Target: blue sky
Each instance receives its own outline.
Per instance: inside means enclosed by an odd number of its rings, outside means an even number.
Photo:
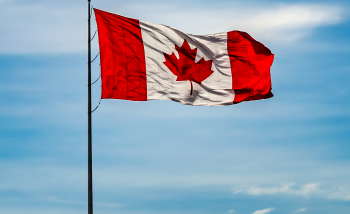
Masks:
[[[246,31],[270,48],[276,57],[271,70],[274,98],[222,107],[191,107],[168,101],[135,102],[118,100],[102,100],[100,107],[93,114],[94,213],[146,214],[150,213],[193,214],[267,214],[303,213],[308,214],[350,214],[350,96],[350,18],[348,1],[187,1],[123,1],[101,0],[92,2],[94,7],[145,21],[169,25],[188,33],[197,34],[215,33],[238,29]],[[87,106],[86,1],[0,0],[0,202],[0,213],[8,214],[87,213]],[[100,91],[100,81],[93,86],[93,106],[98,104]],[[93,80],[99,76],[98,60],[93,66]],[[96,39],[93,44],[93,54],[99,53]]]

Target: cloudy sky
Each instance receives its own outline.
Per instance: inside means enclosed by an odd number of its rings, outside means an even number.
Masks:
[[[317,214],[346,214],[350,213],[350,51],[350,2],[338,0],[329,1],[295,0],[284,1],[264,0],[231,1],[186,0],[170,1],[152,0],[144,1],[92,0],[93,7],[150,22],[165,24],[191,34],[206,34],[237,30],[245,31],[270,48],[276,57],[271,70],[274,98],[222,107],[191,107],[168,101],[135,102],[118,100],[102,100],[100,107],[93,115],[94,213],[149,214],[165,213],[178,214],[283,214],[294,213]],[[87,213],[87,113],[87,1],[66,0],[0,0],[0,214],[80,214]],[[98,104],[100,93],[100,81],[93,86],[93,107]],[[93,66],[93,80],[99,76],[99,63],[97,59]],[[93,42],[93,56],[99,52],[96,38]]]

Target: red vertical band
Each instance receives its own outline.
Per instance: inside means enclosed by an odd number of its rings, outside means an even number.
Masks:
[[[145,55],[140,26],[138,20],[124,17],[96,9],[94,9],[98,28],[99,43],[100,49],[101,69],[102,91],[102,98],[133,100],[136,101],[143,101],[147,100],[147,87],[146,74]]]
[[[234,102],[236,103],[244,101],[256,100],[261,99],[265,99],[273,97],[271,90],[271,85],[270,68],[273,62],[274,56],[269,49],[259,42],[255,40],[247,33],[238,31],[230,31],[228,35],[227,45],[232,74],[232,88],[235,92],[235,97]]]

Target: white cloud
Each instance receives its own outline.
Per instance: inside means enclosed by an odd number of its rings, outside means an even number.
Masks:
[[[343,187],[339,187],[337,191],[335,191],[330,194],[329,193],[328,199],[337,199],[346,201],[350,201],[350,191],[347,189]]]
[[[255,14],[240,22],[234,24],[241,29],[245,29],[253,34],[257,34],[267,40],[290,41],[297,40],[310,33],[314,29],[321,26],[339,23],[343,17],[342,7],[332,5],[300,4],[292,5],[284,5],[260,11],[255,11]]]
[[[258,210],[253,213],[254,214],[265,214],[270,212],[274,210],[276,208],[266,208],[268,209]]]
[[[346,201],[350,201],[350,192],[349,188],[343,187],[336,188],[332,187],[321,189],[319,183],[308,183],[303,186],[298,186],[293,183],[284,184],[284,185],[268,187],[262,187],[252,186],[244,188],[234,190],[232,194],[244,194],[260,196],[263,195],[273,195],[284,194],[298,196],[306,197],[307,198],[311,196],[315,196],[330,199]],[[303,208],[298,211],[301,212],[307,209]]]
[[[234,210],[229,210],[228,213],[234,213],[236,211]]]
[[[304,208],[302,208],[295,211],[290,212],[292,213],[297,213],[304,212],[308,209]]]
[[[310,194],[317,193],[321,191],[319,188],[320,183],[309,183],[305,185],[300,188],[295,187],[295,184],[291,183],[290,184],[280,185],[282,186],[264,187],[266,188],[252,186],[244,190],[238,190],[234,191],[234,194],[241,193],[245,193],[251,195],[268,195],[283,194],[287,194],[299,196],[309,196]]]

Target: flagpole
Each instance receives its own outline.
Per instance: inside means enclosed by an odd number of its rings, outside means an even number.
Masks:
[[[88,0],[88,214],[93,214],[93,198],[92,177],[92,130],[91,111],[91,22],[90,24],[91,16],[91,0]]]

